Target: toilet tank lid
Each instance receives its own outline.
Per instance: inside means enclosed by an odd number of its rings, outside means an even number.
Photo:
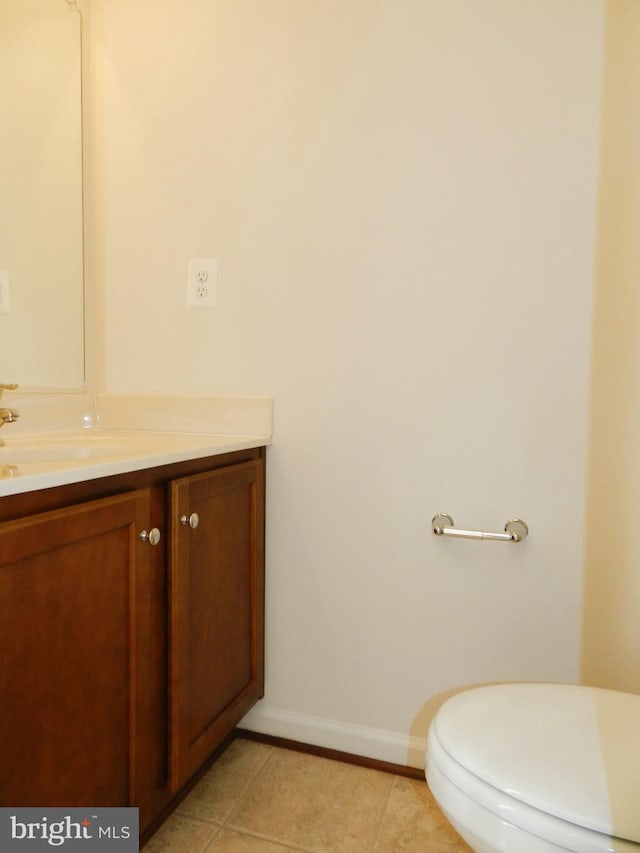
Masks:
[[[512,797],[556,817],[589,829],[640,843],[640,696],[608,690],[571,685],[534,683],[494,685],[467,690],[449,699],[439,710],[433,723],[438,741],[454,760],[483,780]]]

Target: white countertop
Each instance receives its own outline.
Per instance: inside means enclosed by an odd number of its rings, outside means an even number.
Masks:
[[[270,445],[272,430],[272,399],[263,397],[227,397],[195,395],[37,394],[10,392],[2,402],[19,410],[19,419],[3,428],[1,436],[5,443],[0,449],[0,497],[226,453]]]
[[[264,446],[270,443],[270,436],[215,435],[88,428],[19,435],[5,440],[6,444],[0,448],[0,497],[149,468],[246,449]]]

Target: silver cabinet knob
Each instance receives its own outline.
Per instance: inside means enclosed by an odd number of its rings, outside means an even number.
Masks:
[[[199,518],[198,514],[194,512],[189,515],[182,515],[179,520],[182,525],[187,526],[193,529],[197,528],[199,523]]]
[[[147,542],[151,545],[155,546],[159,543],[161,538],[161,534],[159,529],[154,527],[150,531],[144,530],[139,533],[139,538],[143,541]]]

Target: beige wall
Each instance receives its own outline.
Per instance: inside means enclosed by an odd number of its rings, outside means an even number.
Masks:
[[[583,677],[587,683],[640,693],[640,540],[638,536],[640,509],[640,15],[638,0],[608,0],[606,24],[606,56],[604,92],[594,339],[594,357],[587,531]]]
[[[267,696],[248,722],[256,728],[392,760],[420,762],[427,718],[439,696],[461,684],[504,679],[579,679],[591,309],[599,135],[603,3],[595,0],[93,0],[92,25],[97,280],[104,282],[105,383],[108,390],[266,394],[275,398],[275,441],[269,452],[267,544]],[[500,530],[513,515],[527,520],[532,534],[524,545],[447,541],[432,536],[429,520],[438,511],[450,512],[458,525]],[[188,258],[212,256],[220,262],[219,306],[213,312],[187,310],[185,278]],[[419,746],[409,757],[410,734]]]

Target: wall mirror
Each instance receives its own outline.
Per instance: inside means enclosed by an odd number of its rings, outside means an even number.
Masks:
[[[23,390],[77,390],[84,386],[83,189],[82,179],[81,16],[74,0],[0,0],[0,279],[0,382],[18,382]]]

